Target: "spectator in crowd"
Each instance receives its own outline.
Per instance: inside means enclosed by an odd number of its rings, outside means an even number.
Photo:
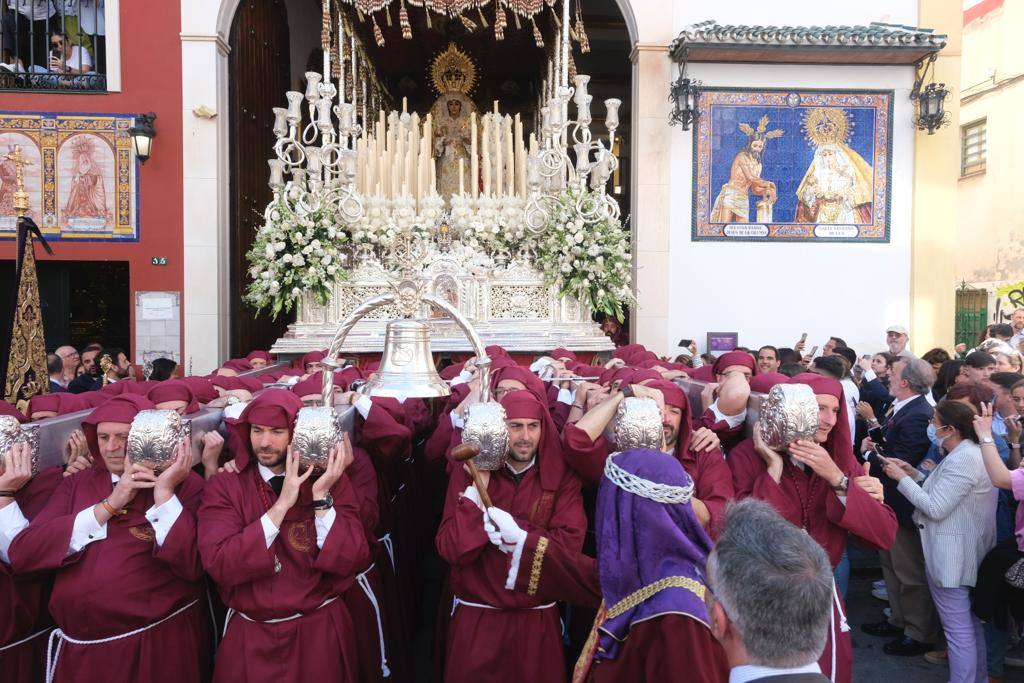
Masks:
[[[60,356],[55,353],[48,353],[46,356],[47,366],[47,370],[49,377],[49,393],[67,392],[67,384],[64,380],[63,376],[64,368],[64,363]]]
[[[992,373],[996,371],[996,360],[992,355],[983,351],[975,351],[967,355],[964,361],[965,372],[968,378],[972,381],[980,381],[987,380]]]
[[[801,359],[800,353],[792,348],[786,347],[780,347],[777,349],[780,368],[782,364],[791,363],[799,363]]]
[[[893,325],[886,329],[886,343],[892,355],[911,358],[917,358],[911,352],[908,345],[909,339],[909,334],[906,328],[900,325]]]
[[[885,414],[892,402],[892,398],[889,393],[890,375],[893,364],[898,357],[892,355],[887,352],[879,352],[869,358],[865,356],[857,361],[858,367],[862,370],[861,383],[859,387],[861,400],[857,407],[858,416],[870,423],[875,422],[877,416]]]
[[[793,377],[804,372],[804,368],[800,363],[794,362],[788,362],[780,365],[778,372],[789,377]]]
[[[964,360],[954,359],[944,363],[937,374],[937,378],[932,390],[932,395],[936,403],[944,398],[951,387],[960,382],[965,381],[971,381]]]
[[[821,354],[823,357],[827,357],[833,354],[834,349],[847,346],[846,342],[841,338],[832,335],[823,346]]]
[[[950,354],[945,349],[939,348],[933,348],[923,354],[922,359],[931,364],[935,372],[938,373],[939,369],[941,368],[942,364],[950,360]]]
[[[93,372],[81,375],[71,382],[68,388],[73,393],[81,393],[101,389],[105,384],[112,383],[129,378],[132,370],[132,365],[124,350],[117,348],[104,348],[99,352],[97,361],[93,368]],[[109,358],[109,368],[104,372],[103,367],[105,358]]]
[[[827,641],[833,600],[833,585],[831,568],[825,552],[810,536],[780,517],[767,503],[749,499],[732,505],[727,511],[725,528],[708,558],[706,596],[712,633],[724,647],[731,669],[729,680],[733,683],[760,681],[788,681],[792,683],[825,683],[829,679],[822,674],[817,660]]]
[[[56,349],[54,353],[62,359],[63,363],[61,382],[65,387],[77,376],[77,368],[80,363],[80,353],[72,346],[61,346]]]
[[[1019,350],[1019,345],[1024,339],[1024,308],[1018,308],[1011,314],[1010,323],[1014,333],[1009,342],[1015,350]]]
[[[766,345],[759,348],[757,354],[757,364],[761,373],[778,372],[780,364],[779,351],[776,347],[770,345]]]
[[[701,353],[700,357],[704,365],[709,367],[713,366],[717,359],[715,355],[709,352],[706,352],[702,354]]]
[[[894,638],[882,648],[888,655],[917,656],[930,651],[938,636],[938,620],[929,591],[919,530],[912,517],[913,507],[897,488],[898,482],[887,476],[877,458],[870,457],[872,474],[882,480],[885,492],[885,501],[895,512],[900,525],[890,549],[879,552],[891,616],[887,620],[863,625],[862,630],[870,635]],[[929,449],[928,425],[933,415],[933,409],[926,397],[934,381],[934,373],[928,362],[915,358],[902,358],[893,365],[890,393],[895,399],[888,416],[880,418],[884,443],[876,444],[868,437],[861,444],[861,454],[875,453],[907,462],[915,468],[924,459]]]
[[[970,593],[975,584],[982,559],[995,544],[995,511],[996,493],[986,472],[974,423],[976,415],[972,408],[958,402],[947,400],[937,405],[932,423],[947,455],[921,486],[916,481],[924,478],[913,465],[897,458],[881,458],[886,475],[897,483],[897,488],[916,508],[913,518],[920,530],[928,584],[946,636],[951,683],[973,683],[985,680],[986,656],[984,632],[981,622],[971,611]],[[984,444],[993,445],[992,434],[986,434]]]
[[[7,0],[7,4],[10,9],[5,15],[5,20],[10,23],[4,37],[4,51],[11,50],[12,56],[21,63],[24,71],[35,72],[46,72],[49,61],[50,35],[62,31],[61,18],[57,11],[54,0]]]
[[[1009,342],[1014,335],[1014,331],[1010,324],[1003,323],[990,325],[989,332],[989,338],[996,339],[1000,341]]]
[[[175,377],[178,364],[172,359],[162,357],[154,359],[151,363],[151,371],[148,379],[154,381],[162,381],[171,379]]]
[[[1003,352],[994,350],[990,352],[996,362],[995,373],[1016,373],[1021,371],[1021,357],[1019,353],[1013,352]]]
[[[988,672],[990,680],[1002,678],[1003,662],[1007,649],[1011,615],[1018,624],[1024,622],[1024,589],[1008,582],[1006,572],[1024,557],[1024,507],[1018,504],[1024,497],[1024,470],[1006,462],[987,439],[997,440],[993,430],[993,412],[990,406],[983,405],[979,416],[974,419],[975,430],[980,440],[980,449],[987,473],[991,481],[1002,493],[1009,492],[1018,503],[1013,534],[998,541],[985,557],[978,570],[978,579],[972,598],[972,612],[985,623],[985,634],[988,651]],[[1024,380],[1015,391],[1015,402],[1024,407]],[[1019,449],[1015,454],[1019,457]]]
[[[95,343],[91,343],[82,349],[81,356],[81,363],[86,373],[92,373],[95,366],[97,356],[102,349],[102,345]]]
[[[94,56],[95,72],[106,75],[105,24],[105,0],[77,0],[78,6],[78,23],[83,36],[88,36],[91,45],[85,47],[90,48]]]
[[[92,72],[92,60],[88,50],[81,46],[73,44],[68,36],[63,33],[55,33],[50,40],[51,48],[49,63],[49,70],[54,73],[71,74],[80,74]]]

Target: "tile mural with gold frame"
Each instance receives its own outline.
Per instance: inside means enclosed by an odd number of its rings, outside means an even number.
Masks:
[[[30,196],[29,213],[48,240],[87,241],[137,241],[139,237],[139,212],[138,163],[135,157],[130,131],[135,121],[134,115],[118,114],[92,114],[0,112],[0,159],[17,144],[32,164],[25,168],[25,184]],[[0,239],[15,239],[16,217],[11,204],[13,189],[13,168],[9,162],[0,161]]]
[[[732,88],[707,88],[701,91],[698,122],[694,129],[692,240],[697,241],[778,241],[889,242],[893,90],[827,90]]]

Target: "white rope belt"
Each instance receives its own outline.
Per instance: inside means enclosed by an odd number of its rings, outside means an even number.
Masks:
[[[33,640],[38,637],[51,631],[53,627],[48,627],[16,642],[0,647],[0,653],[14,648]]]
[[[393,572],[397,577],[397,569],[395,561],[394,543],[390,532],[381,537],[376,540],[384,545],[388,554],[393,571]]]
[[[52,683],[55,674],[63,644],[65,641],[75,645],[99,645],[129,638],[154,628],[181,614],[197,604],[199,600],[195,599],[167,616],[153,623],[123,634],[92,640],[81,640],[70,637],[59,628],[53,630],[50,635],[47,646],[46,677],[46,683]]]
[[[230,608],[227,613],[222,637],[226,635],[227,629],[234,614],[237,614],[249,622],[265,624],[273,624],[286,622],[301,618],[313,612],[303,613],[296,613],[286,617],[262,620],[252,618],[243,612]],[[314,612],[324,607],[338,599],[338,595],[328,598],[315,608]]]
[[[547,609],[555,606],[557,602],[553,602],[533,607],[515,608],[501,608],[479,603],[466,601],[456,596],[453,599],[452,607],[450,616],[453,616],[459,604],[477,608],[504,611],[537,610]]]
[[[381,610],[377,599],[366,575],[375,568],[375,563],[362,573],[356,576],[356,581],[366,595],[372,606],[375,613],[376,618],[380,652],[382,678],[389,678],[391,673],[387,663],[385,639],[384,634]]]
[[[845,633],[851,631],[842,608],[835,583],[833,580],[833,601],[836,609],[830,611],[831,661],[830,680],[835,683],[836,679],[837,642],[836,637],[836,623],[835,616],[837,610],[839,612],[840,620],[840,632]]]

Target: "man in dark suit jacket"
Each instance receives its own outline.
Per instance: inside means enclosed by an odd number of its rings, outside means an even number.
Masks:
[[[888,655],[917,656],[928,652],[938,637],[939,622],[927,583],[919,531],[912,518],[914,507],[897,489],[897,483],[886,476],[878,460],[872,458],[871,474],[882,481],[886,503],[895,511],[900,526],[895,541],[890,549],[879,554],[892,614],[888,620],[863,625],[862,630],[871,635],[894,638],[882,648]],[[879,419],[883,429],[884,443],[876,444],[867,439],[862,443],[862,453],[879,450],[882,456],[903,460],[916,467],[925,457],[930,445],[927,429],[934,412],[926,397],[934,381],[934,372],[929,363],[919,359],[901,358],[893,364],[889,390],[895,400],[887,416]]]
[[[761,681],[768,683],[826,683],[829,679],[821,673],[817,662],[826,644],[833,606],[833,573],[826,553],[807,533],[785,520],[766,502],[749,498],[728,507],[723,530],[708,559],[706,601],[712,632],[722,645],[730,664],[730,683]]]
[[[67,391],[66,387],[60,381],[63,371],[63,360],[57,355],[53,353],[46,354],[47,366],[47,370],[49,377],[49,393],[58,393]]]

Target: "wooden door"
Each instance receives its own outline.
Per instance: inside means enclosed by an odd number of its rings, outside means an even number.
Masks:
[[[294,317],[281,314],[276,321],[264,311],[258,314],[241,300],[250,278],[245,255],[262,223],[262,214],[271,197],[267,183],[269,171],[267,159],[271,157],[274,140],[272,106],[285,106],[285,92],[289,89],[290,73],[288,19],[284,0],[242,0],[236,13],[229,41],[231,50],[229,60],[230,116],[231,272],[231,353],[234,358],[253,349],[268,349],[283,333]]]

